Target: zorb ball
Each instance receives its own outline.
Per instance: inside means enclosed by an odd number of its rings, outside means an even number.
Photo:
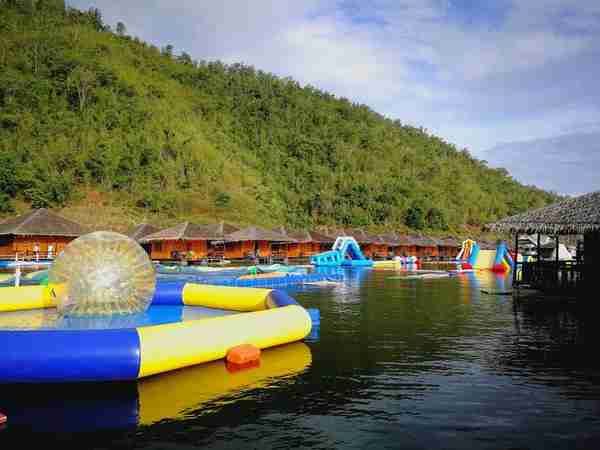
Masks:
[[[155,290],[156,278],[154,267],[148,255],[138,243],[126,236],[113,232],[99,231],[82,236],[71,242],[55,260],[49,271],[48,284],[56,300],[58,313],[63,316],[99,316],[140,313],[145,311],[151,302]]]

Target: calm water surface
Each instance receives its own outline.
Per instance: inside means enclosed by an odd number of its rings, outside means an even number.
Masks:
[[[515,304],[510,296],[484,295],[481,288],[505,289],[509,281],[491,274],[466,274],[449,278],[411,280],[399,278],[397,271],[349,271],[347,283],[338,286],[306,287],[291,292],[303,305],[321,309],[322,328],[307,341],[264,352],[260,367],[240,372],[229,372],[221,361],[152,378],[139,383],[62,386],[0,386],[0,410],[8,414],[10,425],[0,432],[0,448],[23,448],[27,445],[75,444],[79,448],[115,449],[256,448],[378,448],[600,449],[600,367],[597,349],[600,328],[597,315],[575,308]]]

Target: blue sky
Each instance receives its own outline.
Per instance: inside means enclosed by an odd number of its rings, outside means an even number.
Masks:
[[[523,142],[544,143],[560,136],[566,153],[576,149],[581,157],[579,135],[600,131],[600,0],[288,0],[179,0],[71,0],[68,4],[80,8],[99,7],[107,24],[125,23],[129,33],[160,46],[172,44],[177,51],[185,51],[197,59],[218,59],[228,62],[243,62],[282,76],[290,76],[300,81],[368,105],[377,111],[405,123],[423,127],[494,165],[498,147],[510,151],[511,142],[523,149]],[[561,169],[560,160],[555,167],[533,180],[539,186],[574,194],[554,182],[553,173]],[[600,171],[597,146],[591,149],[589,170]],[[593,179],[576,191],[600,189],[600,175],[596,183]]]

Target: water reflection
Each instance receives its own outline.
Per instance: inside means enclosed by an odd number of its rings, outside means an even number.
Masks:
[[[84,383],[64,385],[1,385],[0,409],[9,417],[9,427],[1,436],[2,440],[9,434],[18,435],[27,430],[47,433],[84,433],[102,430],[129,430],[159,422],[178,420],[192,416],[196,417],[215,410],[243,398],[250,399],[260,395],[261,390],[280,387],[292,382],[294,377],[309,367],[312,359],[309,347],[303,343],[294,343],[263,351],[259,366],[244,370],[235,370],[221,361],[204,364],[144,379],[138,382],[116,383]]]
[[[376,448],[517,448],[540,449],[600,448],[600,372],[594,350],[599,337],[595,313],[577,308],[565,311],[564,307],[514,303],[511,296],[486,294],[481,291],[504,292],[510,289],[510,278],[483,271],[428,279],[401,279],[402,272],[363,269],[349,272],[345,282],[337,285],[293,287],[293,294],[303,305],[321,310],[321,325],[318,338],[300,346],[296,356],[278,370],[264,359],[261,367],[239,379],[222,365],[200,367],[153,378],[136,385],[135,429],[124,434],[93,435],[96,448]],[[52,407],[59,411],[75,401],[73,396],[61,404],[58,398]],[[73,439],[80,444],[91,438],[87,433]],[[26,440],[27,436],[9,428],[9,432]],[[23,403],[22,412],[36,404]],[[131,399],[129,394],[116,396],[120,399]],[[270,374],[258,372],[271,366]],[[80,397],[90,399],[91,392]]]

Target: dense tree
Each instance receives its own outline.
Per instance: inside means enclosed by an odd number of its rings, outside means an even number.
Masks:
[[[187,52],[173,58],[173,47],[167,44],[162,50],[125,35],[125,25],[119,22],[114,35],[103,22],[100,11],[57,8],[49,2],[35,2],[35,8],[25,8],[16,0],[0,0],[0,203],[9,210],[15,197],[29,202],[34,206],[65,204],[81,189],[90,188],[116,193],[132,207],[175,216],[218,209],[221,216],[236,221],[268,225],[285,224],[298,227],[327,224],[384,228],[401,227],[457,230],[466,225],[476,225],[556,200],[553,194],[519,184],[504,169],[494,169],[422,128],[410,127],[384,117],[367,107],[285,78],[281,78],[242,64],[227,65],[217,61],[194,63]]]

